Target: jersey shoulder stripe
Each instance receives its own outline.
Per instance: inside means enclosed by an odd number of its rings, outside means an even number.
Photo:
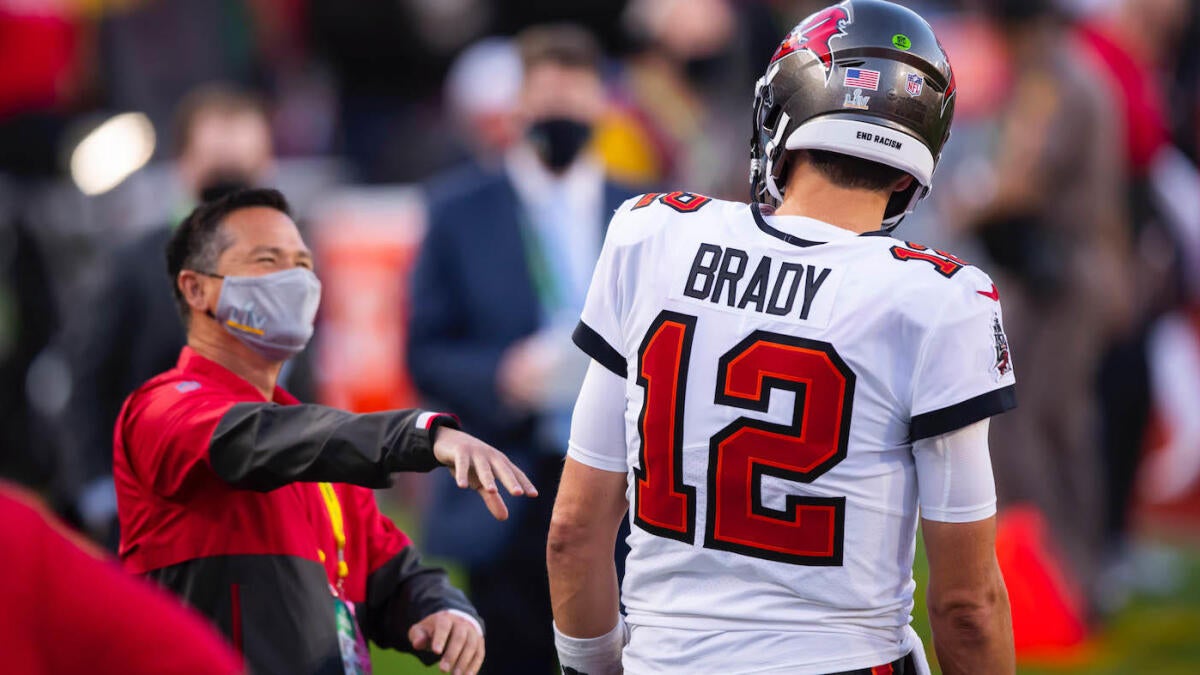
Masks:
[[[572,335],[572,340],[576,346],[607,369],[622,378],[626,378],[628,370],[625,358],[594,329],[582,320],[577,325]]]
[[[618,208],[610,222],[606,235],[606,245],[615,248],[625,248],[651,239],[661,234],[683,228],[694,231],[700,228],[715,226],[723,220],[727,206],[736,204],[694,193],[676,191],[672,192],[651,192],[629,199]]]
[[[670,208],[680,213],[694,213],[713,201],[712,198],[699,194],[682,191],[675,191],[671,192],[653,192],[644,194],[637,198],[631,209],[635,210],[649,207],[655,204],[660,204]]]

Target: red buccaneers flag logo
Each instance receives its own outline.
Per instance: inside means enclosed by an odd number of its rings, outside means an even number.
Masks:
[[[853,21],[849,1],[826,8],[812,15],[799,24],[783,41],[771,59],[772,64],[785,56],[802,49],[808,51],[816,57],[825,71],[827,86],[829,81],[833,64],[833,57],[830,43],[832,39],[846,35],[846,29]]]
[[[949,103],[955,98],[957,89],[956,79],[952,69],[951,68],[950,79],[946,91],[944,95],[941,107],[940,115],[944,118]]]

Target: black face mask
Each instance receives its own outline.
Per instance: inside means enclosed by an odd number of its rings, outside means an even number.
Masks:
[[[215,171],[203,178],[200,184],[198,198],[201,203],[214,201],[234,192],[254,187],[254,180],[248,175],[235,171]]]
[[[727,59],[723,53],[710,56],[690,59],[685,62],[684,67],[685,75],[690,82],[697,85],[708,85],[719,81],[727,65]]]
[[[576,158],[591,138],[592,128],[589,124],[570,118],[548,118],[532,123],[527,132],[527,136],[541,160],[551,171],[560,172],[567,168]]]

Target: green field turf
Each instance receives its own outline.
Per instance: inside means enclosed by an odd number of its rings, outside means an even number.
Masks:
[[[1017,671],[1022,675],[1195,675],[1200,672],[1200,549],[1179,549],[1184,565],[1184,581],[1182,587],[1168,597],[1138,597],[1111,619],[1107,627],[1091,640],[1085,657],[1069,666],[1061,665],[1023,663]],[[436,668],[425,668],[412,656],[376,650],[374,654],[374,672],[378,675],[419,675],[441,672]],[[927,569],[922,548],[919,547],[916,568],[918,587],[914,617],[914,625],[932,655],[932,647],[923,599]],[[461,575],[455,574],[455,583],[461,583]]]
[[[1129,605],[1112,617],[1105,627],[1090,639],[1083,657],[1070,665],[1055,665],[1044,663],[1019,663],[1018,673],[1026,675],[1194,675],[1200,672],[1200,549],[1180,549],[1179,553],[1184,567],[1182,587],[1168,597],[1135,597]],[[932,646],[923,595],[927,570],[922,548],[919,549],[915,571],[918,583],[914,613],[914,624],[932,658]]]

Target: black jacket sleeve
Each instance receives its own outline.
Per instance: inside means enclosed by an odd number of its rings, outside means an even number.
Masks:
[[[370,575],[368,579],[366,608],[357,615],[364,635],[381,647],[412,653],[428,666],[435,663],[440,657],[432,652],[415,650],[407,637],[411,626],[430,615],[440,611],[451,609],[459,610],[472,616],[483,626],[482,620],[472,605],[461,591],[450,584],[446,572],[440,568],[423,565],[416,550],[410,545]]]
[[[339,482],[374,488],[388,487],[391,474],[398,471],[428,472],[439,465],[433,453],[434,434],[439,426],[458,426],[453,416],[416,410],[393,411],[368,414],[354,414],[324,406],[309,404],[284,406],[268,403],[242,403],[233,406],[220,420],[209,442],[209,458],[215,473],[235,488],[268,491],[295,482]]]

